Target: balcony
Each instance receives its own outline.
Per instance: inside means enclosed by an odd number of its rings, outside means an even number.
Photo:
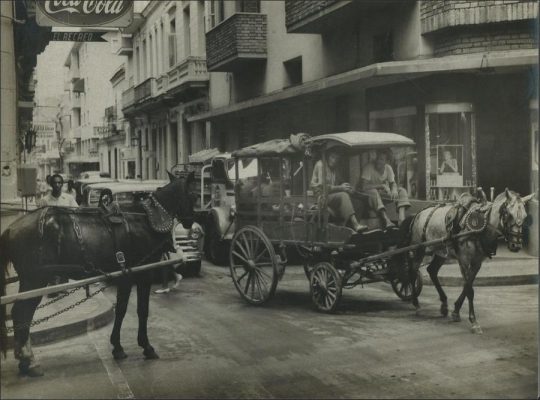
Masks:
[[[236,13],[216,26],[206,33],[207,61],[207,65],[208,71],[214,72],[215,71],[232,72],[248,64],[255,62],[264,62],[267,57],[267,19],[266,15],[258,13]]]
[[[128,56],[132,54],[133,50],[133,44],[132,37],[119,34],[118,38],[114,41],[115,49],[115,54],[121,56]]]
[[[152,77],[147,79],[140,84],[134,87],[134,102],[139,103],[149,99],[153,97],[157,94],[156,83],[156,79]]]
[[[412,4],[412,0],[363,0],[359,1],[343,0],[285,0],[286,22],[287,33],[308,33],[323,34],[329,31],[335,30],[336,27],[346,25],[352,25],[360,23],[360,17],[368,15],[372,12],[397,5],[401,6],[407,2]]]
[[[445,29],[459,26],[493,24],[498,24],[538,19],[538,2],[530,0],[515,2],[486,1],[474,2],[440,1],[422,1],[420,10],[421,14],[421,18],[422,34],[427,34]]]
[[[203,57],[194,57],[192,56],[187,58],[171,69],[164,80],[167,84],[163,89],[171,94],[175,94],[191,88],[201,87],[205,87],[208,85],[209,75],[206,64],[206,59]]]
[[[81,78],[78,79],[73,82],[72,91],[75,92],[80,93],[85,92],[85,79]]]
[[[328,21],[330,18],[331,14],[345,6],[350,5],[351,1],[326,0],[308,1],[286,0],[285,5],[287,33],[321,33],[325,30],[327,26],[331,25]]]
[[[134,106],[133,105],[135,101],[135,94],[134,87],[132,86],[122,93],[122,110],[125,114],[125,110],[132,106]]]

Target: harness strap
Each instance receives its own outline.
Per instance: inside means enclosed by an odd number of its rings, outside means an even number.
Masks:
[[[90,273],[96,270],[95,266],[90,259],[83,239],[82,232],[80,225],[79,225],[77,217],[75,213],[68,213],[69,216],[72,223],[72,226],[83,257],[84,263],[83,267],[84,267],[86,273]]]
[[[422,237],[422,242],[425,242],[426,240],[427,232],[427,228],[431,218],[436,210],[446,205],[444,204],[437,204],[437,205],[433,207],[427,218],[423,228]]]

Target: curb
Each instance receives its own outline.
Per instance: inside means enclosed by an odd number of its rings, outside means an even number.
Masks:
[[[97,299],[104,310],[89,318],[83,319],[64,325],[51,327],[46,329],[39,330],[30,333],[32,345],[43,345],[63,340],[71,337],[80,335],[89,331],[100,328],[111,322],[114,318],[115,313],[112,305],[102,294],[103,298]],[[9,334],[8,338],[7,349],[13,349],[13,334]]]
[[[477,277],[474,281],[474,286],[507,286],[520,285],[539,284],[539,278],[538,274],[531,274],[529,275],[521,275],[499,276]],[[439,280],[442,286],[454,286],[463,287],[463,281],[462,277],[439,276]],[[433,286],[431,279],[427,273],[422,273],[422,276],[424,285],[428,285]]]

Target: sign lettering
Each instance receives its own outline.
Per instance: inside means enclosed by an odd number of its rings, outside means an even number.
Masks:
[[[133,19],[133,2],[121,0],[65,0],[61,1],[55,0],[36,0],[36,20],[39,26],[98,27],[126,27],[130,25]]]

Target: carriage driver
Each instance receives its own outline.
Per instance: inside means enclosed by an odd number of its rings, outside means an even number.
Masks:
[[[353,192],[351,185],[341,180],[337,173],[337,167],[340,155],[334,148],[327,153],[327,158],[326,179],[324,179],[323,172],[323,167],[322,160],[317,161],[314,167],[310,186],[316,192],[321,193],[323,182],[327,183],[328,187],[327,206],[332,211],[333,216],[357,232],[365,231],[368,227],[359,223],[356,216],[354,207],[350,196]]]
[[[398,219],[400,224],[405,218],[405,209],[411,206],[408,197],[407,191],[403,188],[397,185],[392,167],[387,162],[388,154],[384,151],[377,151],[376,159],[365,166],[362,173],[360,185],[362,190],[367,196],[367,202],[370,209],[376,211],[384,227],[396,227],[388,218],[384,202],[395,202],[398,212]]]

